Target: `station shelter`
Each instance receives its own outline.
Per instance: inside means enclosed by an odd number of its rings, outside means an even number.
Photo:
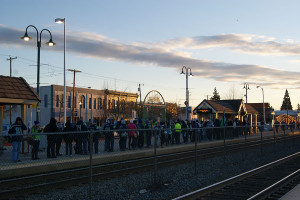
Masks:
[[[252,130],[252,126],[257,126],[257,117],[259,113],[255,108],[250,105],[245,103],[242,99],[224,100],[208,100],[204,99],[193,111],[193,114],[197,115],[197,119],[200,121],[206,121],[210,120],[214,121],[216,119],[222,120],[224,116],[228,122],[228,120],[233,120],[237,119],[242,121],[246,120],[249,120],[251,126],[251,130]]]
[[[28,126],[28,110],[29,106],[37,105],[41,100],[40,99],[36,92],[31,88],[24,78],[20,77],[16,77],[0,76],[0,149],[3,149],[3,143],[4,139],[3,134],[3,128],[4,110],[4,106],[9,105],[17,105],[21,106],[20,115],[19,115],[22,119],[25,125]],[[12,123],[14,123],[15,119],[12,119]]]

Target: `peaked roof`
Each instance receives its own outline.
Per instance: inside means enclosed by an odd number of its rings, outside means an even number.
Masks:
[[[205,100],[218,112],[222,111],[221,112],[225,111],[227,113],[233,113],[238,112],[240,107],[242,103],[242,99],[238,99],[236,100],[219,100],[215,101],[211,100]]]
[[[1,76],[0,74],[0,103],[3,104],[36,104],[36,103],[41,101],[37,94],[29,85],[25,80],[25,79],[21,77],[17,77]]]
[[[258,116],[259,112],[255,109],[257,108],[253,107],[252,103],[246,103],[245,105],[248,113],[255,114],[257,114]]]
[[[216,100],[218,101],[210,100],[203,100],[194,110],[194,112],[197,112],[197,109],[200,109],[207,104],[208,104],[210,108],[214,110],[214,112],[218,112],[218,113],[222,112],[229,113],[237,114],[243,109],[246,113],[253,114],[258,114],[257,110],[250,105],[245,104],[242,99],[234,99],[230,100]]]

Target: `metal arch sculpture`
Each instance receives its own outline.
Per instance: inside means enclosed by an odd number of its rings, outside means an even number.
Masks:
[[[160,92],[159,92],[156,90],[151,90],[145,97],[144,102],[143,100],[143,105],[158,105],[165,106],[166,104],[164,99]]]

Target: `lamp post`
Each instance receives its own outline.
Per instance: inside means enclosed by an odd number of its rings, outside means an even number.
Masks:
[[[40,57],[41,39],[42,33],[43,31],[47,31],[50,35],[50,39],[49,42],[45,43],[48,44],[46,45],[53,46],[57,44],[52,41],[52,36],[51,32],[47,29],[42,29],[39,34],[39,32],[38,29],[34,26],[32,25],[30,25],[26,27],[25,35],[22,37],[20,38],[26,41],[28,41],[33,38],[28,36],[28,32],[27,31],[29,27],[31,27],[35,29],[37,34],[37,45],[38,49],[37,60],[37,94],[39,95],[40,77]],[[39,114],[38,105],[37,103],[36,116],[36,120],[39,120]]]
[[[82,102],[81,101],[79,102],[80,108],[80,121],[81,119],[81,114]]]
[[[192,76],[192,72],[190,67],[183,66],[182,68],[182,72],[179,74],[183,75],[186,75],[186,99],[185,103],[186,107],[186,119],[189,119],[188,106],[189,108],[189,98],[188,83],[188,76]],[[186,72],[183,71],[185,68]]]
[[[245,89],[246,91],[246,96],[245,94],[246,98],[246,104],[247,102],[247,90],[251,90],[250,89],[249,84],[248,83],[244,83],[244,85],[243,89]]]
[[[263,97],[263,112],[264,124],[266,124],[266,120],[265,111],[264,96],[264,91],[262,87],[261,86],[257,86],[257,88],[261,88]]]
[[[57,18],[56,17],[55,22],[60,24],[63,23],[64,25],[64,87],[63,102],[64,100],[63,105],[64,115],[63,120],[64,126],[66,122],[66,36],[65,32],[66,22],[65,18]]]

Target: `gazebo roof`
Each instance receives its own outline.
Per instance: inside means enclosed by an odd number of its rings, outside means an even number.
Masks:
[[[20,77],[15,77],[1,76],[0,74],[0,104],[35,104],[41,101],[39,97],[35,91],[31,88],[24,78]]]

